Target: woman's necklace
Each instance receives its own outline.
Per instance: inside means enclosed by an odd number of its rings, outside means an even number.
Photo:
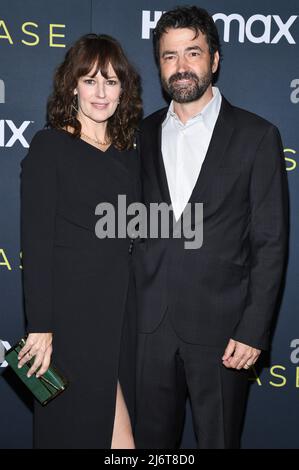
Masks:
[[[81,136],[82,136],[91,141],[97,144],[98,145],[106,146],[110,144],[111,142],[110,140],[106,141],[101,141],[97,139],[94,139],[85,134],[86,133],[81,132]]]

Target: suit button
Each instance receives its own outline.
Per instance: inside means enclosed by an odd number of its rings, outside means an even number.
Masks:
[[[134,245],[134,241],[132,238],[130,241],[129,250],[129,254],[131,254],[133,250]]]

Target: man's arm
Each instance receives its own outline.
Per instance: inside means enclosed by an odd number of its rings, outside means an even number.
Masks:
[[[243,314],[223,357],[235,366],[240,365],[245,360],[251,365],[257,358],[261,349],[268,349],[271,329],[286,260],[288,236],[288,186],[282,145],[280,136],[276,127],[270,126],[262,139],[257,151],[252,169],[249,195],[251,212],[250,233],[251,255],[250,254],[251,265],[247,303]],[[241,360],[233,360],[231,355],[242,356]]]

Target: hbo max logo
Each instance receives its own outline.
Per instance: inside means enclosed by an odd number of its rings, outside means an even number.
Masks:
[[[23,147],[28,148],[29,144],[24,136],[24,133],[27,128],[33,121],[24,121],[18,126],[11,120],[0,119],[0,147],[12,147],[18,140]],[[0,104],[5,104],[5,85],[4,81],[0,79]]]
[[[258,43],[275,44],[279,43],[282,38],[285,38],[289,44],[296,44],[296,42],[290,31],[291,27],[297,19],[299,15],[293,15],[289,17],[287,21],[282,20],[279,15],[266,15],[257,14],[252,16],[246,20],[242,15],[235,13],[228,15],[221,13],[213,14],[214,21],[223,23],[223,38],[224,42],[230,42],[231,27],[232,23],[238,27],[238,41],[244,44],[245,38],[252,43]],[[161,11],[156,11],[152,12],[148,10],[144,10],[142,13],[142,39],[149,39],[151,30],[154,29],[163,12]],[[252,27],[256,24],[262,25],[262,32],[257,35],[253,34]]]
[[[9,342],[1,340],[0,341],[0,367],[2,368],[7,367],[7,363],[5,360],[5,351],[10,349],[11,346],[10,346]]]
[[[24,132],[27,128],[33,121],[23,121],[18,128],[15,123],[11,120],[0,120],[0,147],[12,147],[18,140],[23,147],[28,148],[29,144],[24,136]],[[7,136],[8,133],[8,138]]]
[[[293,79],[291,82],[290,86],[293,91],[291,92],[290,99],[293,104],[298,104],[299,102],[299,79]]]
[[[5,85],[3,80],[0,80],[0,104],[3,103],[5,103]]]

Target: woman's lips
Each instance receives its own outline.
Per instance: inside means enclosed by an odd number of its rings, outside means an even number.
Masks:
[[[92,107],[93,106],[97,109],[106,109],[108,107],[108,103],[92,103]]]

